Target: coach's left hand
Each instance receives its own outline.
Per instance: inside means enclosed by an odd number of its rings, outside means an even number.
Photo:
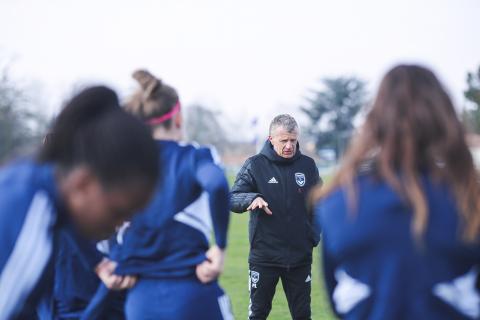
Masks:
[[[207,251],[206,255],[207,259],[196,267],[196,274],[199,280],[203,283],[208,283],[218,278],[223,271],[224,267],[224,260],[225,254],[224,250],[220,249],[218,246],[214,245]]]

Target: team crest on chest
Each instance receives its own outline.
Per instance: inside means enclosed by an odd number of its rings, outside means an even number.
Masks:
[[[295,173],[295,178],[297,185],[301,187],[305,186],[306,180],[305,175],[302,173]]]

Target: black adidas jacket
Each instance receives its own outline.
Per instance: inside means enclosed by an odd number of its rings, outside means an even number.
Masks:
[[[267,141],[260,153],[248,159],[238,174],[230,195],[232,211],[239,213],[243,213],[256,197],[260,196],[268,203],[273,215],[267,215],[261,208],[250,212],[249,233],[250,247],[249,262],[254,264],[290,268],[310,264],[312,260],[312,248],[317,245],[319,240],[312,228],[312,215],[307,212],[306,197],[312,187],[321,182],[317,168],[313,159],[301,154],[298,147],[295,156],[289,159],[283,158],[277,155],[269,141]]]

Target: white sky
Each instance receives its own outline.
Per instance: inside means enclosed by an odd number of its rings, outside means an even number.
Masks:
[[[48,100],[47,112],[55,114],[62,99],[75,83],[102,82],[114,86],[124,96],[135,87],[130,75],[135,68],[144,67],[177,88],[184,104],[199,102],[222,112],[225,123],[230,128],[238,125],[245,131],[253,117],[258,116],[263,131],[275,114],[288,112],[298,116],[297,108],[308,89],[316,86],[320,78],[344,75],[357,75],[369,81],[372,91],[388,67],[400,62],[416,62],[432,67],[448,87],[458,107],[463,106],[466,73],[477,68],[480,63],[480,0],[406,0],[398,1],[376,0],[293,0],[156,0],[97,0],[67,1],[1,0],[0,5],[0,56],[14,57],[12,69],[15,77],[40,83]]]

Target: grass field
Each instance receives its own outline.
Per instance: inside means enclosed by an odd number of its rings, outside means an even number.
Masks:
[[[249,298],[248,294],[248,252],[249,248],[248,237],[248,212],[240,215],[232,213],[229,234],[229,241],[225,271],[221,278],[221,284],[231,298],[235,319],[247,319]],[[328,305],[327,299],[320,276],[319,265],[318,249],[315,247],[314,256],[314,263],[312,269],[312,319],[335,319],[332,315]],[[291,319],[287,303],[281,283],[279,282],[275,296],[271,313],[268,319],[277,320]]]

